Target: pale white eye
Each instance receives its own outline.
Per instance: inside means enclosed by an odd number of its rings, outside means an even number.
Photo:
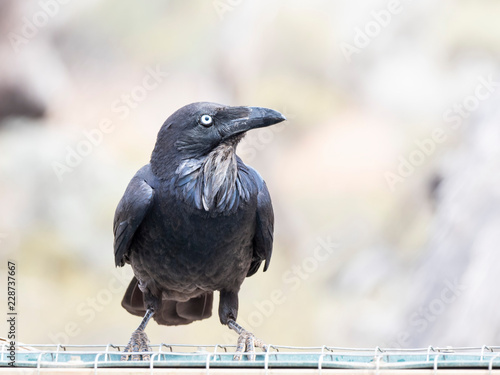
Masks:
[[[212,124],[212,117],[209,115],[202,115],[200,119],[201,124],[205,126],[208,126]]]

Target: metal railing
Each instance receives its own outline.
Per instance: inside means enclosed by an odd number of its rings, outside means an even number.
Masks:
[[[148,368],[152,370],[156,368],[204,368],[208,371],[212,368],[249,368],[266,370],[276,368],[301,368],[316,369],[320,372],[324,369],[360,369],[364,370],[401,369],[447,369],[456,368],[500,370],[500,346],[464,347],[434,347],[405,349],[387,348],[350,348],[326,346],[316,347],[301,347],[270,345],[268,352],[258,352],[254,362],[245,357],[240,361],[233,360],[235,346],[219,345],[190,345],[161,343],[151,346],[150,359],[146,361],[122,361],[122,356],[129,353],[123,353],[124,345],[50,345],[17,345],[15,366],[27,368],[92,368],[97,369],[126,367]],[[0,366],[7,366],[9,353],[7,344],[3,343],[1,351]]]

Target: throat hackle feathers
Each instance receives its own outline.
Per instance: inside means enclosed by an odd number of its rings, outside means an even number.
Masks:
[[[187,203],[192,204],[198,209],[215,213],[232,211],[241,201],[248,201],[249,197],[249,193],[242,181],[247,175],[246,170],[242,167],[244,163],[239,163],[235,151],[235,145],[230,143],[222,143],[204,157],[198,158],[191,158],[182,160],[176,171],[175,184],[179,189],[177,190],[181,199]]]

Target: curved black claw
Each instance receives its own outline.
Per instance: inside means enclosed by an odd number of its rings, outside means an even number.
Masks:
[[[149,340],[144,330],[137,329],[137,330],[133,332],[129,342],[125,348],[124,352],[150,352],[151,350],[149,346]],[[130,355],[128,354],[122,356],[121,359],[123,361],[127,361],[131,357],[131,361],[138,361],[142,360],[149,361],[151,356],[148,354],[134,354]]]
[[[233,358],[235,360],[241,360],[244,353],[246,353],[247,357],[251,360],[256,360],[255,347],[261,348],[264,352],[268,352],[268,346],[262,340],[258,339],[250,332],[246,330],[238,324],[233,320],[229,320],[228,326],[239,334],[237,344],[236,353]]]

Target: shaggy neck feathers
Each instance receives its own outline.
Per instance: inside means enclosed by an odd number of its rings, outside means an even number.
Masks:
[[[194,205],[197,209],[212,213],[228,213],[233,211],[237,208],[241,201],[248,201],[249,197],[249,193],[247,181],[242,181],[247,175],[243,167],[243,163],[239,163],[235,151],[236,144],[231,143],[222,143],[204,157],[183,159],[175,172],[174,181],[177,194],[184,202]]]

